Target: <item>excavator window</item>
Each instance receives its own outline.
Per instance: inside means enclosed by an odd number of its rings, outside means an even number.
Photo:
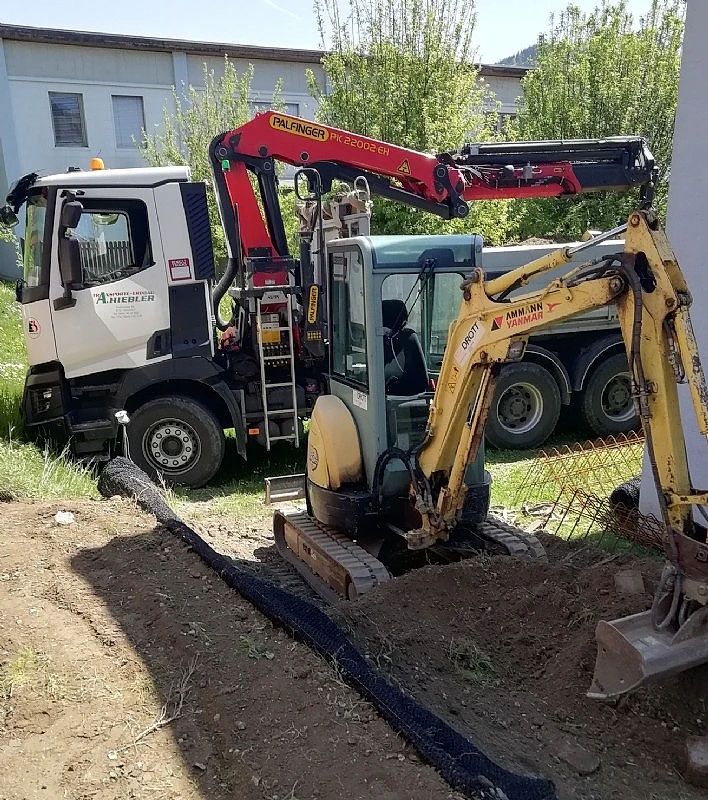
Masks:
[[[361,252],[357,246],[332,255],[331,273],[332,277],[331,287],[332,371],[339,376],[368,388],[368,379],[363,261]]]
[[[464,276],[464,271],[435,271],[425,280],[421,290],[421,273],[410,273],[394,274],[386,277],[382,284],[382,300],[384,304],[398,301],[403,309],[400,313],[401,317],[405,314],[406,326],[414,330],[420,342],[427,369],[434,377],[439,371],[445,348],[450,322],[456,318],[461,300],[460,285]],[[385,318],[382,324],[387,327]]]

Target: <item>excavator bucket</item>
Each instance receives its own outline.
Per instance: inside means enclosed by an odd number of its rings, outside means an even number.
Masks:
[[[693,614],[679,630],[671,629],[656,631],[652,621],[652,612],[648,611],[617,619],[611,622],[599,621],[596,630],[597,654],[593,682],[586,696],[592,699],[606,700],[615,698],[636,688],[648,680],[671,675],[708,662],[708,607]]]

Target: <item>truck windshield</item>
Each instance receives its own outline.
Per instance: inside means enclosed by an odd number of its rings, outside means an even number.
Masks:
[[[28,197],[26,205],[26,223],[23,258],[25,284],[29,287],[36,287],[40,281],[42,253],[47,199],[41,194]]]

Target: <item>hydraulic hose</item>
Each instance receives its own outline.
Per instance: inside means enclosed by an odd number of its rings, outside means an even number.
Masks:
[[[224,331],[233,323],[233,313],[227,321],[221,317],[220,310],[220,303],[234,280],[239,268],[239,262],[235,259],[229,256],[226,269],[222,277],[215,286],[212,292],[212,305],[216,326],[220,331]]]

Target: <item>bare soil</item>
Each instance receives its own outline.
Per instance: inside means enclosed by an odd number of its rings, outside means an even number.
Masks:
[[[157,798],[267,800],[344,797],[392,800],[457,797],[432,768],[420,762],[374,711],[313,653],[278,630],[203,566],[195,554],[126,500],[101,502],[3,503],[0,512],[0,799],[15,800],[34,798],[92,800]],[[59,527],[53,520],[58,510],[73,511],[76,523]]]
[[[352,636],[399,684],[454,725],[504,767],[548,775],[555,782],[559,797],[589,800],[679,800],[706,797],[705,791],[688,786],[679,776],[680,755],[686,735],[706,735],[708,724],[708,668],[702,667],[647,686],[611,705],[586,699],[595,663],[594,628],[599,619],[609,620],[649,608],[661,565],[655,561],[624,556],[608,557],[607,553],[545,537],[549,564],[497,557],[444,566],[430,566],[407,575],[369,595],[346,611]],[[619,569],[638,568],[645,577],[646,595],[626,597],[617,592],[614,578]]]
[[[304,646],[291,640],[212,574],[189,549],[127,501],[0,504],[0,798],[99,798],[237,798],[245,800],[459,798],[335,673]],[[444,567],[427,567],[403,577],[362,600],[332,610],[358,644],[387,675],[509,769],[552,777],[563,800],[693,800],[706,795],[682,782],[676,759],[687,734],[706,735],[708,722],[708,669],[701,668],[646,688],[613,706],[585,699],[594,663],[594,627],[599,618],[609,619],[646,608],[661,564],[548,540],[549,565],[502,558],[485,558]],[[231,527],[218,518],[194,526],[220,551],[268,576],[280,564],[265,525],[257,520],[237,520]],[[615,590],[614,575],[626,566],[640,567],[646,579],[647,594],[624,598]],[[63,527],[53,522],[57,510],[73,511],[77,522]]]

